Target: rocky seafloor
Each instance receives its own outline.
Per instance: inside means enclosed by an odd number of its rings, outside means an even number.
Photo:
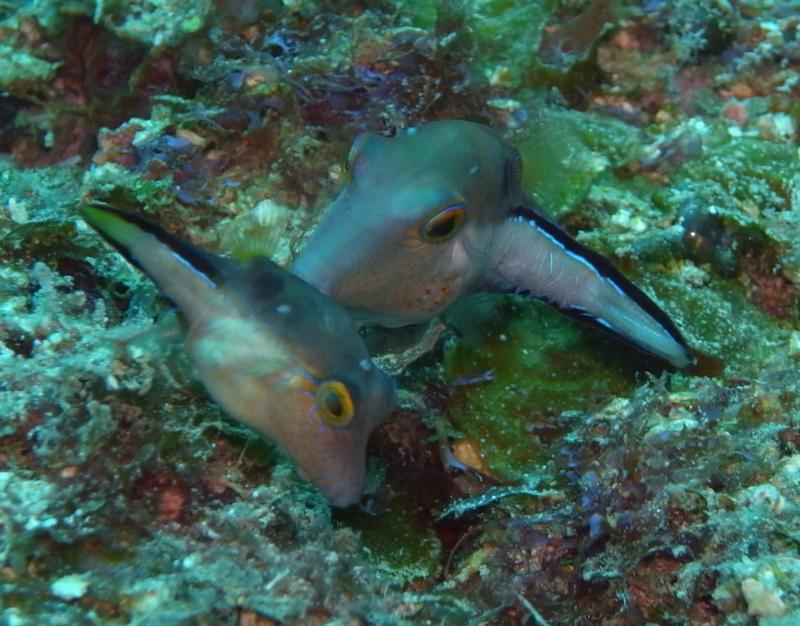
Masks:
[[[304,0],[23,0],[0,3],[0,619],[7,626],[74,625],[526,624],[630,626],[650,624],[790,626],[800,624],[800,227],[800,1],[396,0],[343,2]],[[362,507],[338,513],[268,444],[224,416],[194,379],[169,310],[149,282],[100,241],[76,214],[79,201],[94,197],[146,213],[169,229],[212,251],[235,256],[270,255],[283,265],[293,258],[343,181],[343,158],[360,130],[392,131],[448,117],[486,122],[522,149],[527,189],[580,241],[608,256],[671,314],[699,355],[697,366],[677,372],[538,303],[511,296],[479,296],[445,316],[446,329],[431,350],[415,349],[409,333],[367,331],[370,342],[397,371],[400,407],[371,439],[368,495]]]

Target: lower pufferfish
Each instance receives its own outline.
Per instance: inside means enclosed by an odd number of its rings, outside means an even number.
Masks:
[[[295,461],[300,475],[318,485],[332,506],[343,507],[358,502],[363,491],[367,440],[372,430],[389,416],[396,402],[393,381],[372,364],[364,344],[348,314],[337,303],[265,258],[254,259],[245,264],[212,255],[166,232],[154,222],[98,202],[80,207],[84,219],[135,266],[139,267],[178,308],[186,324],[186,348],[198,376],[213,399],[231,415],[283,449]]]

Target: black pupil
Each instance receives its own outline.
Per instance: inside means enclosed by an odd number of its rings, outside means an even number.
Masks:
[[[327,412],[336,417],[341,416],[344,410],[339,397],[335,392],[327,392],[323,399],[324,407]]]
[[[440,238],[449,235],[454,229],[456,221],[456,216],[454,213],[450,213],[435,220],[428,228],[427,233],[429,237]]]

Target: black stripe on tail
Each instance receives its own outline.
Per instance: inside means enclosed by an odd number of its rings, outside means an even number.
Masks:
[[[691,353],[688,344],[674,323],[664,311],[648,296],[621,273],[607,258],[578,242],[559,225],[531,207],[519,206],[512,209],[509,215],[511,219],[526,222],[547,236],[568,253],[581,258],[597,270],[600,276],[611,283],[632,300],[649,315],[680,345],[686,350],[687,354]],[[572,309],[565,311],[572,315],[584,319],[613,332],[614,328],[610,328],[582,309]],[[627,342],[642,348],[623,336]],[[518,289],[515,293],[521,293]]]
[[[146,218],[101,202],[94,201],[89,204],[95,208],[115,215],[145,232],[152,235],[160,242],[176,253],[194,268],[217,285],[221,280],[221,264],[223,260],[165,231],[161,226]],[[133,256],[125,246],[106,234],[101,227],[94,225],[91,220],[84,213],[84,217],[100,235],[132,264],[147,274],[150,275]]]

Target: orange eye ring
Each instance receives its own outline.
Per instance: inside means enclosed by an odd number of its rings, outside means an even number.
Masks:
[[[318,385],[315,395],[315,400],[321,415],[325,421],[334,426],[343,426],[350,422],[354,414],[354,407],[352,398],[346,385],[340,381],[336,380],[326,380]]]
[[[440,211],[428,219],[428,221],[422,226],[421,233],[422,237],[427,241],[434,243],[438,243],[446,241],[459,232],[465,222],[466,212],[464,205],[452,205]]]

